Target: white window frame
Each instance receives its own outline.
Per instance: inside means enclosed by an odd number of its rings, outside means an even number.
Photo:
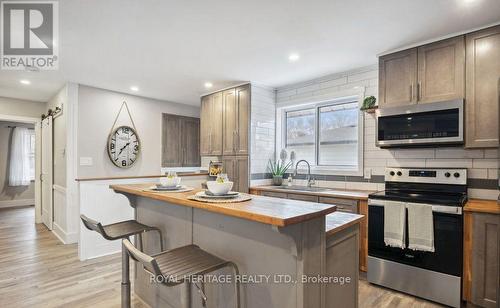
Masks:
[[[279,154],[286,146],[286,112],[315,108],[315,143],[314,152],[315,162],[311,164],[311,173],[318,174],[349,176],[362,176],[364,173],[364,159],[363,155],[364,151],[364,113],[358,109],[358,166],[357,170],[349,168],[338,168],[337,166],[317,165],[319,155],[318,150],[319,130],[319,110],[321,107],[339,104],[357,102],[360,108],[364,94],[358,94],[360,95],[355,95],[325,99],[313,102],[306,102],[278,108],[277,112],[276,159],[279,159]],[[305,169],[305,165],[300,165],[298,170],[302,173]]]

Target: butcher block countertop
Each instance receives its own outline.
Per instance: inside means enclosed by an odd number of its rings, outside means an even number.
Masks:
[[[464,211],[469,212],[491,213],[492,214],[500,214],[500,204],[495,200],[494,200],[469,199],[464,207]]]
[[[364,217],[363,215],[341,212],[334,212],[326,216],[326,235],[327,237],[347,228],[351,226],[361,222]]]
[[[347,199],[366,200],[368,199],[368,195],[376,191],[354,190],[335,189],[329,188],[324,188],[324,190],[318,191],[308,191],[297,189],[286,189],[280,188],[276,186],[254,186],[250,188],[250,190],[261,191],[267,191],[285,193],[289,193],[309,195],[327,197],[343,198]]]
[[[156,192],[144,191],[152,185],[148,184],[111,185],[110,188],[119,193],[124,193],[166,202],[178,205],[186,206],[235,217],[280,227],[301,223],[316,218],[325,216],[335,211],[336,205],[321,204],[302,201],[283,199],[252,195],[252,200],[234,203],[208,203],[189,200],[187,197],[201,191],[201,189],[196,189],[192,191],[180,193],[164,192]]]

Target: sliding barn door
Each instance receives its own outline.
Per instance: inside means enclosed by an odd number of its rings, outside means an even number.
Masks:
[[[42,121],[41,160],[42,160],[41,167],[41,180],[42,220],[42,222],[52,231],[53,213],[53,140],[52,117],[48,117]]]

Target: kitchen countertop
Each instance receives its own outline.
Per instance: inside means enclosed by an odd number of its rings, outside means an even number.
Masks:
[[[341,212],[334,212],[326,216],[326,235],[327,237],[336,233],[351,226],[361,222],[365,216],[363,215],[356,214]]]
[[[187,199],[188,196],[193,195],[202,189],[196,189],[190,192],[178,193],[170,193],[143,191],[151,186],[151,184],[131,184],[127,185],[111,185],[110,188],[117,192],[158,200],[174,204],[196,208],[235,217],[281,227],[299,223],[330,214],[336,210],[336,205],[331,205],[314,203],[302,201],[283,199],[252,195],[252,200],[235,203],[207,203]]]
[[[351,190],[337,189],[327,188],[323,191],[306,191],[298,189],[281,189],[274,186],[255,186],[250,188],[250,190],[264,191],[268,191],[286,193],[296,193],[300,194],[317,196],[330,197],[344,198],[349,199],[363,200],[367,200],[369,194],[376,191],[355,190]]]
[[[492,214],[500,214],[500,204],[498,204],[497,200],[490,200],[474,199],[469,199],[464,207],[464,211],[469,212],[491,213]]]

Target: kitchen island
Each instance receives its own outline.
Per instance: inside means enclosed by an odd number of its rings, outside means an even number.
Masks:
[[[136,184],[132,185],[111,185],[115,192],[125,195],[135,209],[135,216],[139,222],[160,228],[164,234],[164,248],[170,249],[194,243],[209,252],[236,263],[240,270],[242,307],[325,307],[326,289],[327,284],[318,282],[318,279],[326,275],[326,261],[327,257],[325,216],[335,211],[336,206],[331,204],[323,204],[258,196],[252,196],[252,200],[239,203],[205,203],[187,199],[199,190],[182,193],[158,193],[145,190],[150,184]],[[180,299],[190,293],[192,307],[201,307],[201,300],[195,289],[188,290],[180,286],[170,288],[150,283],[149,276],[138,266],[134,280],[134,293],[152,307],[181,307]],[[230,283],[219,283],[208,282],[205,291],[208,298],[207,307],[235,307],[234,286]],[[144,251],[149,254],[159,253],[158,237],[154,234],[145,234],[144,239]],[[231,270],[221,270],[217,274],[231,275]],[[350,307],[358,300],[353,297]],[[336,279],[330,279],[334,284]]]

